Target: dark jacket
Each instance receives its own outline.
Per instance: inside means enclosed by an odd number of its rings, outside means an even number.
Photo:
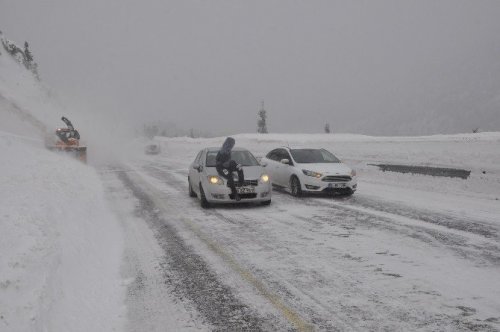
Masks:
[[[217,154],[216,159],[216,165],[220,165],[220,166],[224,167],[224,163],[225,164],[231,160],[231,151],[235,144],[235,140],[231,137],[227,137],[222,147]]]
[[[229,161],[231,160],[231,151],[235,144],[235,140],[231,137],[227,137],[222,147],[217,154],[216,159],[216,168],[218,173],[221,174],[224,168],[228,169],[229,165]]]

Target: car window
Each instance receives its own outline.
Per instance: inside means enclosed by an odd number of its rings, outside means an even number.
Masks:
[[[287,150],[283,149],[282,152],[282,159],[288,159],[291,163],[292,159],[290,155]]]
[[[340,160],[333,155],[333,154],[328,151],[324,149],[290,149],[291,153],[294,159],[298,163],[340,163]]]
[[[277,161],[281,161],[283,159],[284,153],[283,155],[283,151],[284,150],[281,149],[277,150],[276,155]]]
[[[281,161],[283,159],[289,159],[287,160],[291,161],[291,159],[288,153],[285,149],[278,149],[277,152],[277,161]]]
[[[273,150],[267,154],[266,158],[270,159],[271,160],[278,161],[277,149]]]
[[[243,166],[258,166],[260,165],[256,158],[248,151],[231,151],[231,160],[234,160],[237,164],[241,164]],[[216,167],[216,158],[218,151],[208,151],[206,158],[206,167]]]
[[[207,167],[212,167],[216,165],[216,158],[217,152],[209,151],[207,153],[206,159],[206,163]]]
[[[336,163],[340,163],[340,161],[338,158],[328,151],[324,149],[319,150],[321,151],[323,158],[326,161],[324,162]]]
[[[200,162],[200,158],[203,151],[200,151],[197,155],[194,161],[195,164],[199,164]]]

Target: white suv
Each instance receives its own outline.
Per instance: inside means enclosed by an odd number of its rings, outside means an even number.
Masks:
[[[273,185],[284,188],[289,189],[292,195],[297,196],[301,196],[303,192],[313,192],[336,193],[347,195],[352,195],[357,187],[357,180],[355,171],[343,163],[331,153],[324,149],[304,148],[296,149],[285,147],[271,150],[261,161],[263,164],[267,164],[267,171],[270,176]]]

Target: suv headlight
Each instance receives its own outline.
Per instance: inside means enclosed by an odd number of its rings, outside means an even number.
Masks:
[[[261,182],[266,183],[270,182],[269,181],[269,176],[266,174],[262,174],[260,178]]]
[[[322,174],[317,172],[312,171],[303,169],[302,171],[304,175],[305,175],[317,178],[321,178],[322,176]]]
[[[208,176],[208,180],[210,184],[219,185],[223,185],[224,183],[224,181],[218,176],[210,175],[212,176]]]

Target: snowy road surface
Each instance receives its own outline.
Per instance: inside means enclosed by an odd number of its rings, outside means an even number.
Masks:
[[[163,155],[100,170],[110,201],[119,215],[126,232],[126,262],[122,271],[128,281],[128,329],[132,331],[148,330],[297,331],[421,330],[426,331],[500,331],[500,235],[495,202],[475,201],[475,197],[465,199],[436,192],[421,192],[417,189],[377,182],[373,176],[361,181],[360,190],[351,198],[310,197],[295,198],[284,192],[274,191],[272,206],[217,207],[207,210],[200,209],[198,200],[187,197],[187,170],[190,156],[200,147],[196,146],[183,157]],[[420,195],[427,196],[428,202],[440,200],[440,204],[427,204],[420,199],[409,205],[402,196],[411,199]],[[466,209],[471,203],[476,209]]]

